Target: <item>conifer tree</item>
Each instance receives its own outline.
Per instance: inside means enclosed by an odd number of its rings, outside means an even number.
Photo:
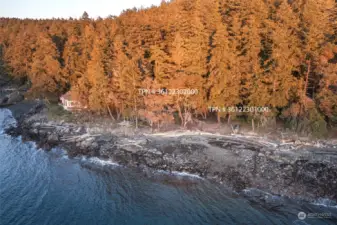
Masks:
[[[104,58],[102,49],[103,47],[103,40],[98,37],[95,41],[94,48],[92,52],[90,62],[89,60],[86,74],[88,82],[89,82],[91,87],[89,95],[89,105],[91,109],[95,110],[99,110],[106,109],[107,105],[106,101],[108,94],[108,78],[105,73],[103,60]]]
[[[300,39],[298,33],[299,20],[294,13],[287,1],[281,1],[275,11],[274,20],[269,20],[267,24],[270,29],[269,36],[271,40],[272,49],[268,63],[270,64],[268,74],[271,80],[269,105],[274,108],[277,107],[286,107],[296,88],[296,79],[292,73],[299,70],[300,66],[300,54],[301,56]]]
[[[62,83],[64,82],[61,71],[60,64],[58,60],[59,54],[55,45],[52,41],[50,36],[44,33],[40,33],[36,48],[36,50],[33,55],[33,59],[31,72],[29,77],[33,85],[32,90],[37,90],[43,92],[51,92],[49,93],[58,92],[62,92]]]
[[[78,79],[82,77],[86,71],[87,67],[87,62],[88,60],[86,55],[84,52],[83,45],[81,42],[81,33],[80,29],[77,25],[76,27],[74,27],[70,34],[69,34],[67,42],[65,43],[65,47],[63,57],[65,65],[64,69],[64,73],[68,80],[70,84],[75,84],[77,80]]]
[[[239,94],[240,86],[241,75],[239,70],[237,69],[238,65],[236,64],[234,55],[229,42],[227,38],[228,34],[224,25],[220,22],[217,26],[212,42],[213,48],[211,53],[212,55],[209,65],[210,73],[208,81],[209,89],[210,87],[209,105],[212,106],[227,108],[228,107],[235,106],[241,102]],[[220,123],[220,117],[228,115],[224,112],[225,113],[218,112],[218,120]]]

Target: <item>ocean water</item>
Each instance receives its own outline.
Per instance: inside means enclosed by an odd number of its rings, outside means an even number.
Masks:
[[[337,208],[327,200],[319,200],[315,203],[304,203],[296,200],[280,198],[266,193],[265,198],[275,200],[276,205],[268,204],[245,197],[241,194],[230,191],[223,185],[215,184],[203,179],[185,174],[176,173],[172,175],[161,171],[147,171],[136,169],[125,168],[114,163],[94,158],[81,157],[73,159],[69,159],[64,151],[56,148],[49,153],[37,148],[35,144],[31,142],[23,143],[20,137],[13,138],[2,133],[3,127],[16,124],[8,110],[0,109],[0,225],[111,225],[115,224],[142,225],[148,225],[157,224],[161,225],[208,224],[255,224],[259,225],[270,224],[337,224]],[[315,213],[325,218],[306,218],[302,220],[298,218],[298,212]],[[246,196],[255,191],[247,190]]]

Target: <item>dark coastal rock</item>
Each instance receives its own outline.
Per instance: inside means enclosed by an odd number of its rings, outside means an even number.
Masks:
[[[9,77],[2,73],[0,73],[0,87],[3,87],[9,83],[11,79]]]
[[[250,188],[257,188],[271,193],[293,197],[298,196],[310,199],[321,197],[337,200],[337,155],[335,149],[322,151],[311,149],[283,150],[279,147],[244,138],[204,136],[184,136],[174,137],[136,136],[127,138],[118,136],[108,135],[93,136],[86,133],[82,127],[69,124],[54,124],[42,119],[33,119],[33,117],[43,112],[45,105],[37,104],[30,111],[19,119],[17,127],[8,129],[7,133],[17,136],[22,135],[25,139],[36,141],[39,147],[49,149],[57,145],[66,149],[71,158],[79,155],[94,156],[111,160],[120,164],[128,166],[138,166],[161,170],[187,172],[201,176],[214,181],[221,182],[235,190],[240,191]],[[260,195],[264,197],[253,197],[259,199],[271,208],[276,207],[282,203],[272,196]]]
[[[21,101],[25,99],[24,98],[23,94],[22,94],[19,92],[14,92],[12,93],[7,96],[8,98],[6,103],[9,104],[13,104]]]
[[[55,133],[50,133],[47,137],[48,142],[55,143],[57,143],[58,144],[60,140],[59,137],[59,135]]]
[[[9,103],[8,102],[8,96],[2,96],[4,97],[0,97],[0,105],[5,104]]]

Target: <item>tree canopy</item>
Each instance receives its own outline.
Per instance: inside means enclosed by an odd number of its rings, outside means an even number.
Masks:
[[[182,122],[184,113],[189,113],[195,117],[201,116],[205,117],[210,113],[207,106],[260,106],[269,107],[274,115],[291,120],[311,116],[306,112],[314,110],[316,115],[328,124],[336,124],[337,120],[337,28],[337,3],[333,0],[290,1],[286,0],[176,0],[146,9],[125,10],[119,17],[110,16],[104,19],[91,20],[85,11],[80,19],[61,19],[43,20],[0,18],[1,67],[5,68],[15,77],[27,77],[32,83],[32,91],[43,93],[48,92],[60,95],[69,89],[77,93],[77,97],[88,105],[91,110],[105,113],[109,111],[118,115],[137,116],[140,110],[154,111],[157,116],[167,113],[178,113]],[[139,94],[139,89],[197,89],[199,94],[187,95]],[[227,113],[219,113],[218,118],[231,116]]]

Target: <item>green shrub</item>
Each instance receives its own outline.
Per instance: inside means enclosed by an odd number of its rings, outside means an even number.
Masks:
[[[64,110],[64,108],[60,105],[53,103],[47,103],[48,115],[47,113],[48,119],[53,120],[63,120],[67,122],[69,122],[73,120],[74,119],[72,113],[68,111]]]
[[[313,108],[306,111],[303,116],[286,118],[286,120],[285,127],[300,133],[300,134],[307,135],[311,135],[318,138],[327,136],[328,132],[327,126],[327,122],[324,120],[324,116],[320,114],[318,110],[315,108]]]

